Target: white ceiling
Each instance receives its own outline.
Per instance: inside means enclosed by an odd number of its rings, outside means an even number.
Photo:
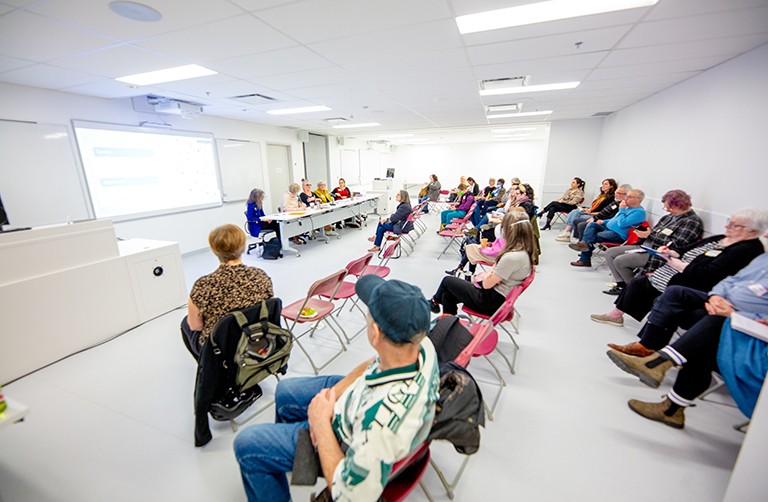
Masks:
[[[371,138],[399,131],[432,131],[438,134],[458,129],[484,135],[491,125],[484,114],[484,106],[521,102],[523,112],[554,110],[551,116],[494,120],[492,126],[593,117],[596,113],[615,112],[749,50],[768,42],[768,0],[661,0],[651,7],[460,36],[454,16],[527,3],[531,0],[144,0],[163,15],[158,22],[139,22],[120,17],[109,10],[109,0],[0,0],[0,81],[118,100],[149,93],[204,104],[204,114],[331,134]],[[510,96],[479,97],[477,80],[530,75],[528,85],[581,80],[577,89]],[[218,75],[153,86],[134,87],[114,81],[115,77],[193,63],[218,71]],[[301,115],[271,116],[265,110],[316,105],[331,106],[332,111]],[[354,123],[380,122],[379,128],[334,130],[324,120],[341,116]],[[231,97],[254,93],[275,97],[275,102],[259,104]]]

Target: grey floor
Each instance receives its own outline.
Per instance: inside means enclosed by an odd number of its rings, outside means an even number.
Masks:
[[[721,500],[743,437],[731,427],[745,419],[735,408],[706,402],[689,411],[685,430],[678,431],[636,416],[625,404],[629,398],[659,400],[671,380],[655,391],[617,369],[605,356],[606,342],[631,342],[640,325],[631,320],[623,329],[591,322],[588,314],[607,311],[613,300],[600,292],[609,279],[606,270],[571,269],[568,264],[576,256],[566,245],[554,242],[555,230],[542,236],[543,257],[535,282],[517,303],[522,316],[516,376],[504,371],[508,386],[504,389],[494,422],[487,422],[480,450],[470,461],[456,492],[456,500],[593,501],[693,500],[701,502]],[[144,324],[110,342],[67,359],[8,385],[3,391],[32,409],[25,422],[0,430],[0,499],[5,502],[36,501],[131,501],[138,500],[231,501],[245,500],[231,446],[235,435],[227,423],[212,423],[214,438],[205,448],[194,448],[192,398],[195,364],[180,342],[178,326],[185,310],[177,310]],[[343,229],[341,239],[304,245],[300,256],[270,262],[246,256],[247,263],[264,268],[274,281],[276,292],[286,303],[300,298],[314,279],[331,273],[365,252],[374,225],[363,230]],[[392,277],[418,284],[429,297],[448,268],[456,265],[456,252],[437,260],[443,242],[435,235],[436,215],[425,218],[431,229],[421,238],[413,255],[392,262]],[[372,353],[362,335],[325,372],[342,374]],[[213,254],[203,252],[184,257],[187,285],[217,266]],[[433,444],[433,457],[450,476],[462,459],[448,444]],[[320,359],[334,347],[327,327],[306,343]],[[428,470],[424,481],[436,500],[448,500],[434,472]],[[306,359],[297,349],[292,357],[289,375],[309,375]],[[480,381],[493,379],[485,361],[475,359],[469,368]],[[350,333],[364,326],[360,314],[346,312],[340,318]],[[309,488],[294,491],[294,500],[308,500]],[[264,384],[266,401],[274,390],[274,379]],[[270,421],[274,412],[271,408],[254,421]],[[511,354],[512,345],[502,336],[501,350]],[[487,396],[495,392],[491,384],[481,384]],[[411,500],[426,500],[421,492],[413,493]],[[66,337],[66,326],[57,335]]]

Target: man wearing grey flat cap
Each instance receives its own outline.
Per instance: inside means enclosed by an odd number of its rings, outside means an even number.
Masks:
[[[293,469],[299,435],[308,427],[319,458],[321,471],[327,482],[334,500],[376,501],[387,483],[391,467],[425,440],[432,425],[440,380],[435,350],[426,335],[429,329],[430,307],[419,288],[398,280],[386,280],[374,275],[365,275],[358,280],[355,287],[358,297],[368,306],[367,337],[377,356],[357,367],[348,376],[323,376],[280,380],[276,392],[276,418],[274,424],[259,424],[244,429],[235,439],[234,448],[249,501],[289,501],[290,493],[285,473]]]

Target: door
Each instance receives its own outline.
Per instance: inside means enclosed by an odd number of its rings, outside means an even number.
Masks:
[[[288,189],[288,187],[291,182],[291,155],[290,146],[285,145],[267,144],[267,165],[269,176],[269,191],[266,198],[265,205],[265,213],[277,212],[282,200],[283,195]]]

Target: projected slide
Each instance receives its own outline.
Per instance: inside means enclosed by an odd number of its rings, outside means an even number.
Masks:
[[[213,139],[212,135],[174,131],[152,131],[137,127],[90,123],[76,121],[73,125],[90,195],[96,217],[121,219],[217,205],[221,205],[221,194],[219,188]]]

